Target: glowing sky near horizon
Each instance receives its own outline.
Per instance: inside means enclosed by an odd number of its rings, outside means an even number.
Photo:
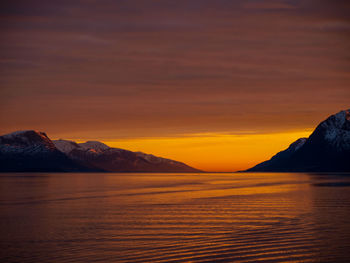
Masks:
[[[43,130],[52,138],[64,138],[84,141],[93,139],[111,143],[117,147],[144,151],[186,162],[200,169],[221,170],[234,170],[247,168],[287,146],[299,136],[307,136],[316,125],[330,114],[349,108],[350,90],[350,2],[346,0],[176,0],[149,1],[121,0],[54,0],[50,1],[28,0],[3,0],[0,4],[0,134],[25,129]]]
[[[157,155],[177,160],[181,160],[191,166],[199,168],[205,171],[218,172],[232,172],[246,169],[255,165],[260,162],[270,159],[272,155],[288,147],[290,143],[302,137],[308,137],[312,131],[305,131],[303,132],[289,132],[266,134],[240,134],[236,135],[228,134],[204,134],[190,135],[185,137],[165,138],[148,138],[128,139],[112,141],[105,141],[106,144],[113,147],[118,147],[135,151],[151,152]]]

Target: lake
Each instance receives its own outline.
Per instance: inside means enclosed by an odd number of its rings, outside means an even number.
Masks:
[[[8,174],[2,173],[0,177],[0,224],[1,262],[175,262],[341,262],[350,262],[350,174],[241,173],[171,174],[64,174],[54,173]]]

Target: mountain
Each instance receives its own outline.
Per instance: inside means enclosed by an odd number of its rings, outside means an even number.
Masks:
[[[24,131],[19,131],[1,136],[0,137],[0,171],[5,172],[54,172],[77,171],[85,171],[86,169],[72,160],[56,148],[52,141],[47,136],[45,133],[32,130],[28,130]]]
[[[62,140],[51,141],[45,133],[32,130],[23,130],[0,136],[0,172],[97,172],[195,172],[200,171],[180,162],[151,155],[139,152],[134,152],[116,148],[112,148],[98,141],[90,141],[83,143],[77,143],[72,141]]]
[[[53,142],[57,148],[71,159],[83,166],[93,169],[99,169],[110,172],[197,172],[200,171],[180,162],[151,155],[140,152],[134,152],[122,149],[114,148],[108,146],[98,141],[90,141],[83,143],[78,143],[66,140],[57,140]]]
[[[302,138],[293,143],[285,150],[278,153],[269,160],[261,163],[247,170],[247,171],[268,172],[350,172],[350,109],[348,110],[342,111],[329,117],[318,125],[309,138]]]

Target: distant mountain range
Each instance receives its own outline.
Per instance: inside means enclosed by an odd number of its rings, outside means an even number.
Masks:
[[[301,138],[291,144],[287,149],[276,154],[269,160],[261,163],[247,170],[250,172],[350,172],[350,109],[333,115],[322,121],[308,138]]]
[[[163,158],[148,154],[110,147],[98,141],[90,141],[83,143],[65,140],[51,140],[45,133],[32,130],[19,131],[0,136],[0,172],[201,172],[181,162]],[[294,142],[286,149],[276,154],[269,160],[261,163],[247,170],[249,172],[350,172],[350,110],[345,110],[331,116],[319,124],[309,138],[301,138]]]
[[[90,141],[83,143],[77,143],[72,141],[62,140],[51,141],[45,133],[32,130],[19,131],[0,136],[0,172],[104,172],[200,172],[198,170],[180,162],[151,155],[140,152],[134,152],[110,147],[98,141]]]

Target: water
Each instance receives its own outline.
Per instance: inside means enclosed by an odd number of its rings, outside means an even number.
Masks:
[[[350,176],[343,174],[267,174],[0,174],[0,262],[225,262],[308,262],[350,262]]]

